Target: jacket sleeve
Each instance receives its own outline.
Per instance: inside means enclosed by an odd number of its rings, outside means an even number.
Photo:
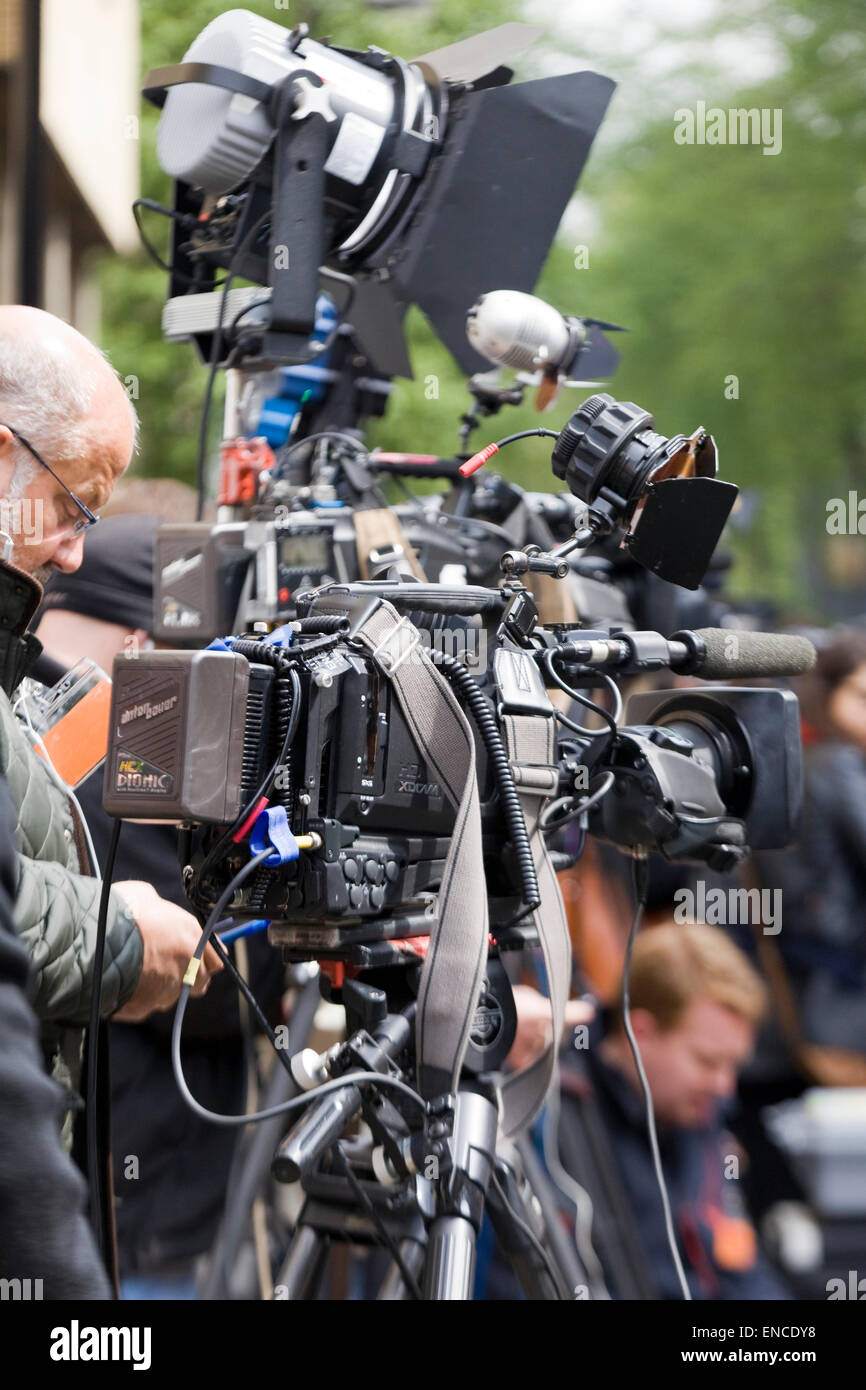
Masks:
[[[59,1135],[60,1114],[65,1101],[64,1093],[43,1071],[37,1024],[25,993],[29,972],[28,954],[15,935],[9,897],[15,882],[14,854],[6,826],[7,789],[0,782],[0,835],[8,834],[0,848],[0,1129],[4,1137],[0,1150],[0,1206],[4,1215],[0,1228],[0,1279],[40,1281],[40,1295],[48,1299],[109,1299],[109,1287],[83,1212],[85,1191],[81,1176],[61,1147]]]
[[[32,959],[35,971],[34,1006],[39,1019],[74,1025],[88,1025],[101,883],[77,871],[79,864],[70,805],[65,795],[55,786],[24,735],[5,693],[0,692],[0,770],[6,778],[14,812],[13,828],[17,859],[15,918],[18,932]],[[112,892],[108,912],[102,1011],[105,1016],[124,1004],[133,993],[140,976],[143,952],[140,931],[119,896]]]
[[[0,1234],[0,1278],[41,1280],[45,1299],[109,1299],[109,1288],[84,1213],[84,1183],[60,1142],[60,1118],[65,1099],[62,1089],[45,1074],[37,1037],[37,1024],[22,987],[27,970],[27,954],[8,929],[0,926],[0,1117],[4,1138],[0,1151],[0,1201],[4,1213]]]
[[[15,915],[18,933],[32,960],[34,972],[33,1006],[39,1019],[86,1026],[89,1022],[101,885],[98,880],[79,875],[54,862],[34,860],[19,852],[17,856],[17,892]],[[135,920],[113,889],[109,896],[101,1011],[103,1017],[111,1014],[131,997],[140,977],[143,953],[142,939]]]

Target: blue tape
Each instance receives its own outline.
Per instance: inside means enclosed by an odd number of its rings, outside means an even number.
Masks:
[[[258,855],[270,845],[273,851],[262,861],[265,866],[272,867],[285,864],[298,858],[300,852],[299,847],[289,825],[286,809],[281,806],[272,806],[263,810],[256,819],[250,838],[250,847],[253,855]]]

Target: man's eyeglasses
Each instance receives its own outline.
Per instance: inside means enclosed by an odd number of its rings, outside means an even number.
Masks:
[[[93,513],[83,502],[63,481],[38,452],[20,432],[10,425],[0,422],[0,428],[7,428],[18,441],[37,461],[44,468],[50,473],[72,500],[82,515],[72,523],[72,534],[77,537],[81,535],[100,520],[99,516]]]

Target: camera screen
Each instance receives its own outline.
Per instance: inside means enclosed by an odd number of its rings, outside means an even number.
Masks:
[[[288,569],[323,570],[327,568],[329,551],[327,535],[321,531],[311,533],[298,533],[284,537],[280,542],[280,566]]]

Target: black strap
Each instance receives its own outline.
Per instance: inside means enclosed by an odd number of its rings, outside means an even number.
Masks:
[[[267,105],[272,95],[272,86],[243,73],[220,65],[200,62],[190,62],[151,69],[145,77],[141,95],[158,107],[164,106],[169,87],[189,83],[197,83],[216,86],[248,96]]]

